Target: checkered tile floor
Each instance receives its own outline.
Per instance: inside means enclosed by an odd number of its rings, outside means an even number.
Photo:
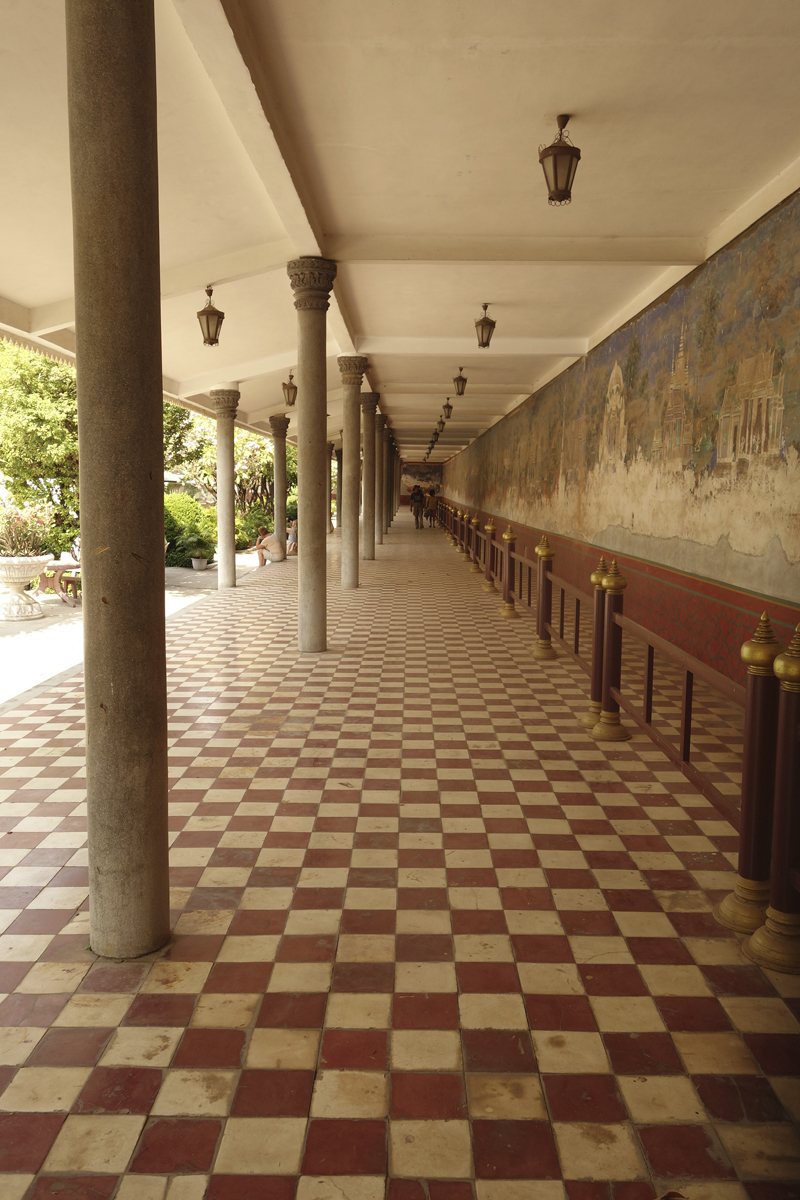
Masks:
[[[586,677],[564,657],[542,668],[529,657],[532,622],[498,620],[498,605],[435,530],[416,531],[402,514],[355,594],[330,587],[330,652],[299,658],[295,645],[296,566],[292,561],[258,572],[235,591],[211,597],[169,624],[173,942],[143,962],[98,961],[87,949],[87,888],[80,676],[73,677],[0,719],[0,1198],[13,1200],[350,1200],[382,1200],[417,1200],[647,1200],[673,1188],[692,1200],[777,1200],[799,1196],[800,1162],[800,978],[765,974],[750,964],[710,910],[730,886],[736,845],[732,830],[643,736],[607,748],[592,741],[574,719],[586,706]],[[338,579],[338,543],[330,538],[331,580]]]

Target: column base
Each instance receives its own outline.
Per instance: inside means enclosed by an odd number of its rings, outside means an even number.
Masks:
[[[601,715],[601,701],[590,701],[588,712],[578,719],[578,723],[586,729],[593,730],[600,721]]]
[[[591,731],[591,735],[595,740],[612,741],[621,741],[630,740],[631,735],[628,729],[621,724],[619,713],[606,712],[601,710],[600,719]]]
[[[499,609],[500,616],[504,619],[519,619],[519,614],[517,611],[513,602],[504,602]]]
[[[729,929],[742,934],[753,934],[765,924],[770,887],[769,881],[759,881],[749,880],[737,875],[734,890],[715,907],[713,914],[718,923]]]
[[[543,661],[552,660],[557,658],[557,654],[550,641],[538,638],[531,648],[531,654],[534,659],[538,661]]]
[[[759,966],[781,972],[800,975],[800,914],[783,913],[768,907],[766,911],[766,923],[757,930],[743,945],[744,954]]]
[[[491,593],[495,593],[496,589],[494,583],[491,581],[487,581],[481,586],[483,591]]]
[[[477,563],[473,562],[470,568],[470,573],[483,574],[483,568]]]

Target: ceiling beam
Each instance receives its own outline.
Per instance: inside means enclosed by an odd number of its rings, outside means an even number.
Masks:
[[[224,364],[214,371],[207,372],[175,382],[177,396],[186,397],[199,394],[219,385],[220,381],[235,380],[240,383],[262,376],[295,368],[297,364],[297,350],[295,346],[281,353],[257,359]],[[326,357],[330,358],[338,356],[341,352],[338,342],[329,338],[326,347]]]
[[[468,263],[524,263],[597,264],[678,265],[697,266],[705,256],[704,237],[544,236],[484,236],[466,237],[439,235],[356,235],[327,236],[326,247],[329,255],[342,263],[392,263],[396,262],[435,263],[459,262]]]
[[[469,355],[476,353],[478,348],[475,337],[415,337],[361,336],[355,338],[356,352],[361,355],[377,354],[430,356]],[[534,338],[502,337],[493,339],[486,358],[487,365],[493,358],[508,356],[538,357],[567,356],[580,357],[587,353],[589,342],[587,337],[566,337]]]

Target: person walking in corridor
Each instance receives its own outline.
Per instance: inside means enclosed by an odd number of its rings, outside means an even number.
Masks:
[[[437,504],[435,488],[431,487],[428,490],[425,500],[425,516],[427,519],[429,527],[435,527],[436,523],[436,514]]]
[[[414,516],[416,528],[424,528],[423,515],[425,503],[425,498],[420,486],[417,483],[412,490],[410,497],[410,503],[412,512]]]

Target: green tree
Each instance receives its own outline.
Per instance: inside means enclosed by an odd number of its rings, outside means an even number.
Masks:
[[[175,473],[195,462],[199,457],[202,449],[194,443],[192,436],[194,419],[194,414],[178,405],[165,401],[163,406],[164,424],[164,462],[165,470]]]
[[[274,461],[272,440],[238,428],[234,431],[234,461],[236,505],[240,513],[244,515],[255,509],[272,519],[274,515]],[[200,486],[210,495],[216,499],[216,434],[214,421],[203,417],[193,415],[191,432],[186,439],[194,455],[187,463],[184,469],[187,480]],[[291,491],[296,486],[297,476],[297,454],[295,446],[287,445],[287,490]]]

